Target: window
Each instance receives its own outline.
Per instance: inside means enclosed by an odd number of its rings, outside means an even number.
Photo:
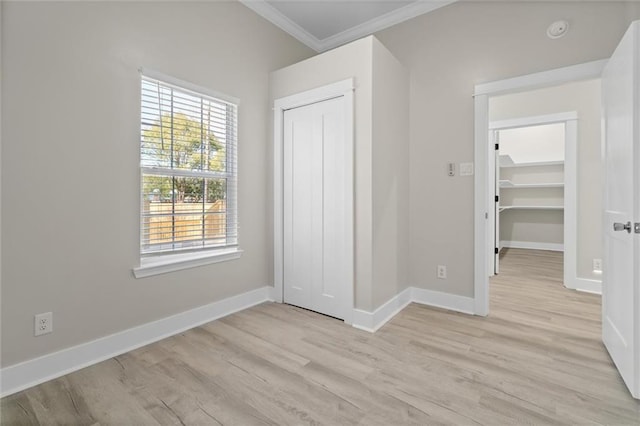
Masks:
[[[237,103],[202,93],[203,89],[194,88],[187,83],[177,85],[149,77],[145,72],[141,82],[141,124],[140,147],[141,183],[141,255],[144,260],[155,255],[200,252],[206,251],[213,254],[237,247],[237,168],[236,155]]]

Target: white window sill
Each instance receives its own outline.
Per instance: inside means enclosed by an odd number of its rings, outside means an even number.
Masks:
[[[142,278],[205,265],[209,264],[222,262],[240,258],[243,252],[241,249],[237,248],[223,250],[176,254],[172,254],[161,256],[142,258],[140,266],[133,269],[134,278]]]

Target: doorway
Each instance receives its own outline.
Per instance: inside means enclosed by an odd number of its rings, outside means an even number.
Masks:
[[[493,242],[495,235],[490,232],[495,230],[490,225],[495,204],[494,199],[489,202],[494,182],[490,178],[490,158],[495,158],[495,152],[490,157],[487,150],[491,142],[489,128],[489,100],[499,96],[521,94],[533,91],[557,87],[567,84],[577,84],[583,82],[599,80],[607,60],[602,60],[495,82],[477,85],[475,91],[475,153],[474,157],[476,168],[474,187],[475,200],[474,215],[474,249],[475,255],[474,264],[475,314],[480,315],[487,315],[489,311],[489,290],[490,262],[486,257],[495,255],[487,250]],[[580,285],[586,289],[591,285],[595,292],[601,284],[597,279],[579,279]],[[568,177],[570,173],[565,163],[565,173]],[[574,239],[565,237],[565,243]],[[567,191],[568,181],[564,183]],[[582,263],[580,268],[587,268]]]
[[[564,286],[574,288],[577,219],[576,214],[577,112],[568,112],[549,115],[522,118],[491,122],[489,126],[491,144],[488,150],[489,176],[491,190],[490,197],[494,202],[489,223],[489,233],[494,236],[489,241],[488,269],[491,275],[499,273],[499,260],[503,249],[510,248],[557,251],[564,252]]]
[[[298,306],[341,319],[350,325],[353,311],[354,270],[353,215],[353,107],[352,79],[276,100],[274,117],[274,273],[275,289],[274,300]]]

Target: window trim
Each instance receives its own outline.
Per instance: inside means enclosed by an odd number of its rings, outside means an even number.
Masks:
[[[179,251],[156,254],[142,254],[140,245],[138,249],[139,265],[131,270],[135,278],[142,278],[195,267],[237,259],[242,256],[243,251],[237,244],[232,246],[214,247],[205,247],[197,250]],[[218,99],[235,105],[237,112],[240,103],[239,99],[164,74],[156,71],[144,68],[139,68],[139,77],[141,82],[144,77],[160,81],[194,93]],[[238,167],[236,163],[234,173],[235,186],[235,204],[237,201]],[[138,180],[140,185],[145,168],[138,164]],[[234,155],[237,155],[237,145],[233,145]],[[142,216],[142,211],[138,211],[138,218]],[[236,228],[237,226],[237,205],[236,206]],[[141,186],[137,192],[141,193]],[[183,174],[182,170],[177,173]]]
[[[237,247],[232,248],[203,250],[194,252],[166,254],[141,258],[139,267],[133,268],[133,273],[136,278],[142,278],[195,267],[237,259],[241,257],[243,250]]]
[[[188,90],[197,94],[203,94],[210,97],[216,98],[223,101],[235,104],[238,107],[240,103],[240,100],[231,96],[214,91],[208,88],[199,86],[195,84],[185,81],[176,78],[156,71],[144,68],[140,68],[139,71],[140,77],[144,76],[149,78],[158,80]]]

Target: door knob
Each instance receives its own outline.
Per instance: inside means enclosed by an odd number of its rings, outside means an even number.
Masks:
[[[615,231],[622,231],[626,230],[629,233],[631,233],[631,229],[632,227],[631,222],[628,222],[625,224],[617,222],[616,221],[613,225],[614,232]]]

